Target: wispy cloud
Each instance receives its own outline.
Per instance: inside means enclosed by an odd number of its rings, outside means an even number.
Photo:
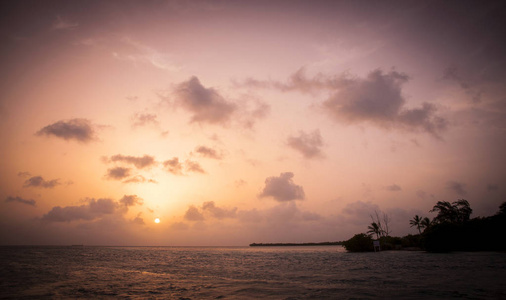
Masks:
[[[204,146],[198,146],[197,148],[196,146],[195,152],[204,157],[215,159],[219,160],[222,159],[222,155],[216,150],[212,148]]]
[[[26,199],[16,196],[17,197],[8,196],[5,200],[5,202],[15,202],[31,206],[36,206],[36,201],[32,199]]]

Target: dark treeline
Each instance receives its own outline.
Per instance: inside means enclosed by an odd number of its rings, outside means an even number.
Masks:
[[[368,228],[369,232],[357,234],[347,241],[343,242],[343,246],[350,252],[374,251],[372,235],[375,235],[380,244],[381,250],[425,250],[431,252],[470,251],[506,251],[506,241],[504,234],[506,227],[506,202],[501,204],[497,213],[493,216],[470,218],[472,210],[467,200],[461,199],[454,202],[439,201],[429,212],[436,212],[437,216],[431,221],[428,217],[423,218],[417,215],[409,222],[411,226],[418,229],[419,234],[400,237],[393,237],[389,235],[384,224],[388,217],[383,216],[383,224],[376,212],[376,218],[371,216],[373,221]]]
[[[342,245],[343,242],[321,242],[317,243],[253,243],[248,246],[251,246],[253,247],[258,246],[327,246],[338,245]]]

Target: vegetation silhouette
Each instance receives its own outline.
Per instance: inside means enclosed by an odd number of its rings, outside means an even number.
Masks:
[[[348,252],[357,252],[374,251],[372,235],[376,235],[377,240],[379,240],[382,250],[423,250],[431,252],[470,251],[506,251],[506,239],[502,238],[506,227],[506,201],[499,206],[499,210],[494,216],[470,218],[472,210],[468,201],[464,199],[459,199],[451,203],[446,201],[438,201],[429,212],[438,212],[432,221],[430,218],[416,215],[409,221],[410,227],[416,227],[419,233],[415,235],[409,235],[402,237],[391,237],[383,228],[376,212],[376,220],[371,216],[373,221],[368,227],[367,233],[356,234],[350,239],[342,243]],[[389,219],[384,213],[384,218]]]

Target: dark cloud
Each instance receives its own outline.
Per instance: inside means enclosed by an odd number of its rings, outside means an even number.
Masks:
[[[43,215],[42,220],[49,222],[69,222],[77,220],[93,220],[100,217],[104,215],[113,214],[117,208],[118,203],[110,199],[89,199],[87,204],[79,206],[69,206],[63,207],[57,206],[52,208],[47,214]]]
[[[287,144],[292,148],[300,152],[304,157],[309,159],[318,157],[322,157],[322,153],[320,148],[323,146],[323,141],[321,136],[319,130],[316,130],[311,133],[307,133],[300,131],[298,136],[292,136],[288,137]]]
[[[356,78],[348,80],[341,85],[330,98],[323,102],[323,106],[331,116],[336,120],[342,120],[353,123],[369,122],[385,128],[389,128],[393,127],[411,130],[422,130],[439,138],[441,132],[445,130],[447,125],[447,121],[436,115],[437,109],[433,104],[428,103],[424,103],[421,108],[417,108],[409,109],[405,108],[405,100],[402,94],[402,86],[410,80],[406,74],[393,71],[386,73],[380,70],[376,70],[368,74],[367,78]]]
[[[18,172],[17,176],[22,177],[27,177],[31,176],[31,173],[27,172]]]
[[[203,221],[204,219],[204,217],[202,213],[194,206],[190,206],[186,212],[184,216],[185,219],[191,221]]]
[[[139,127],[149,125],[155,125],[155,126],[159,125],[159,122],[156,114],[142,113],[136,113],[132,118],[134,128],[135,127]]]
[[[209,213],[215,218],[219,219],[230,218],[234,218],[236,217],[237,209],[236,207],[230,209],[226,209],[218,207],[217,207],[213,201],[209,201],[211,202],[204,202],[202,206],[202,210]]]
[[[49,188],[53,188],[58,185],[60,185],[59,179],[55,179],[47,181],[42,178],[44,177],[38,176],[34,176],[25,181],[23,187],[32,187]]]
[[[118,167],[114,167],[116,168],[111,168],[107,170],[106,178],[116,180],[121,180],[131,175],[130,174],[131,169],[130,168]]]
[[[197,77],[192,77],[188,80],[177,85],[174,90],[175,103],[179,106],[192,113],[192,118],[190,122],[218,124],[224,124],[228,122],[233,114],[236,110],[236,105],[228,102],[213,88],[206,88],[202,85]]]
[[[182,170],[183,170],[183,166],[182,164],[177,157],[174,157],[174,158],[164,161],[163,164],[164,168],[169,172],[175,175],[183,175]]]
[[[448,181],[446,185],[447,189],[453,190],[455,192],[459,195],[461,196],[465,196],[467,193],[466,189],[466,184],[460,182],[452,181]]]
[[[401,191],[402,189],[399,185],[395,184],[391,184],[393,185],[387,186],[385,188],[386,190],[395,192],[397,191]]]
[[[192,172],[201,173],[205,174],[206,172],[205,171],[198,162],[190,161],[191,160],[186,160],[185,163],[185,165],[187,172]]]
[[[36,206],[36,201],[32,199],[24,199],[20,197],[16,197],[8,196],[5,200],[5,202],[16,202],[32,206]]]
[[[197,148],[196,146],[195,152],[199,154],[204,157],[215,159],[219,159],[218,160],[222,159],[222,155],[216,151],[216,150],[209,147],[203,146],[198,146]]]
[[[318,94],[323,91],[330,91],[330,96],[322,104],[323,109],[336,121],[342,121],[355,124],[364,123],[370,123],[385,128],[396,128],[404,130],[424,131],[438,138],[447,126],[447,120],[437,115],[437,107],[430,103],[423,103],[420,108],[406,108],[406,101],[402,93],[402,88],[410,79],[407,74],[392,70],[386,73],[379,69],[371,72],[365,78],[353,77],[348,74],[344,74],[340,76],[329,76],[319,73],[309,79],[306,75],[303,67],[289,77],[286,83],[274,81],[260,81],[251,78],[239,85],[261,88],[272,88],[284,91],[298,91],[304,93]]]
[[[259,197],[272,197],[276,200],[281,202],[294,200],[301,199],[301,200],[305,198],[305,194],[302,186],[296,185],[293,181],[294,174],[291,172],[284,172],[286,173],[281,173],[279,177],[271,176],[273,177],[268,177],[265,181],[265,186]]]
[[[108,198],[92,199],[87,199],[87,203],[79,206],[70,206],[62,207],[58,206],[54,207],[47,213],[42,216],[41,220],[47,222],[68,222],[81,220],[90,221],[109,215],[122,215],[128,211],[128,207],[136,205],[142,205],[142,199],[134,195],[126,195],[117,202]]]
[[[93,125],[89,120],[80,118],[68,120],[62,120],[47,126],[38,131],[35,135],[55,136],[67,140],[71,140],[73,139],[85,143],[89,142],[95,139],[95,130]]]
[[[150,167],[156,164],[154,157],[147,155],[141,156],[143,157],[127,156],[119,154],[118,154],[111,157],[109,161],[116,162],[122,162],[134,165],[136,168],[141,169],[145,168]]]

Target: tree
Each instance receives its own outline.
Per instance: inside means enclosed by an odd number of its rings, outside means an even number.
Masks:
[[[463,223],[469,221],[472,210],[467,200],[463,199],[460,199],[452,203],[445,201],[438,201],[430,212],[438,212],[438,214],[433,221],[437,223],[442,223],[446,222],[451,223]]]
[[[372,222],[370,226],[368,226],[369,231],[368,229],[367,233],[370,234],[376,234],[377,240],[382,235],[383,231],[378,223],[374,222]]]
[[[352,237],[352,238],[348,240],[343,242],[343,245],[347,251],[354,252],[359,252],[374,251],[372,238],[368,235],[361,233],[362,234],[357,234]]]
[[[421,220],[421,221],[420,227],[425,229],[424,230],[430,227],[432,222],[431,221],[428,217],[426,217]]]
[[[411,228],[412,226],[413,228],[415,225],[419,232],[419,234],[421,234],[421,230],[422,224],[423,219],[418,215],[414,215],[416,216],[411,220],[409,221],[410,225]]]

